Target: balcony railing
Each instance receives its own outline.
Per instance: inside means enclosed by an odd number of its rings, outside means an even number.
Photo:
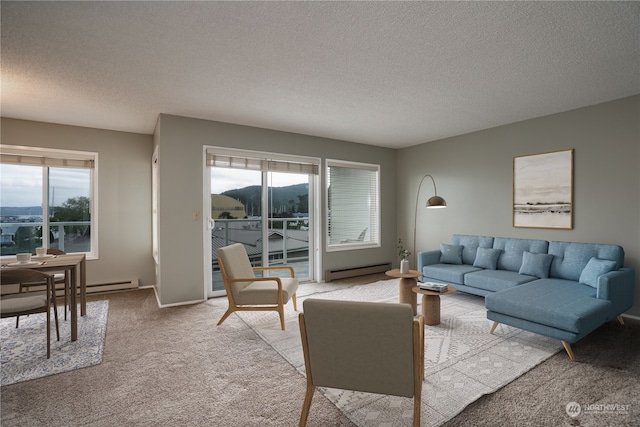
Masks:
[[[303,279],[309,278],[309,217],[301,217],[297,218],[268,218],[269,228],[267,234],[269,240],[268,265],[291,265],[294,269],[296,277]],[[218,267],[217,249],[235,243],[242,243],[245,247],[253,266],[263,266],[262,218],[254,219],[216,219],[214,228],[211,232],[212,256],[212,266],[214,290],[224,289]]]
[[[43,226],[43,222],[31,221],[26,222],[0,222],[0,237],[1,255],[14,255],[21,252],[34,252],[36,247],[43,246],[42,230]],[[90,235],[90,221],[68,221],[66,222],[49,222],[49,240],[48,247],[62,250],[69,253],[86,252],[90,252],[91,248]]]

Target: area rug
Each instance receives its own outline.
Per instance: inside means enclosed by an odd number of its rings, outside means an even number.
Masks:
[[[500,324],[492,336],[489,332],[492,322],[487,319],[483,298],[461,293],[441,296],[441,323],[436,326],[425,326],[425,380],[423,384],[421,426],[438,426],[451,419],[469,405],[483,395],[493,393],[558,352],[562,348],[559,341]],[[412,426],[412,399],[325,388],[318,389],[358,426],[369,427]],[[277,314],[270,312],[242,312],[238,314],[253,330],[303,375],[305,371],[298,324],[298,315],[288,303],[285,312],[286,330],[282,332]],[[328,292],[322,292],[322,284],[302,285],[305,289],[298,298],[298,308],[302,310],[302,300],[309,298],[361,301],[398,302],[398,280],[394,279]],[[422,309],[418,298],[418,313]]]
[[[109,300],[92,302],[87,304],[87,315],[78,317],[78,341],[72,342],[70,338],[70,320],[65,321],[63,315],[63,308],[59,307],[60,342],[56,340],[53,317],[51,335],[51,359],[46,359],[46,313],[20,317],[20,328],[15,328],[15,318],[7,318],[0,320],[1,355],[1,385],[3,386],[65,372],[102,363],[102,359],[108,314]]]

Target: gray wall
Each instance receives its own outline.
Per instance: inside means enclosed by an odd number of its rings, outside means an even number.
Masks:
[[[99,259],[87,261],[87,280],[89,284],[103,283],[139,279],[141,285],[153,285],[155,281],[151,245],[151,200],[150,196],[151,176],[150,161],[153,147],[152,136],[138,134],[60,125],[5,118],[1,118],[1,144],[98,152]]]
[[[158,268],[159,283],[158,288],[161,304],[168,305],[202,299],[204,294],[203,284],[205,271],[202,262],[204,257],[203,238],[203,222],[193,220],[193,211],[202,211],[203,201],[203,147],[208,145],[314,157],[324,159],[329,158],[377,164],[381,164],[381,202],[382,248],[326,253],[323,240],[321,246],[323,265],[320,269],[350,267],[395,261],[396,221],[395,193],[396,189],[396,150],[303,135],[162,114],[159,119],[153,143],[159,146],[160,171],[159,188],[160,260]],[[323,237],[325,233],[325,192],[322,186],[320,220]],[[201,215],[203,221],[207,215]]]
[[[640,95],[610,102],[494,128],[399,150],[397,154],[398,186],[398,235],[408,243],[412,242],[415,199],[420,178],[426,173],[433,175],[440,195],[446,199],[448,207],[442,210],[427,210],[423,206],[434,191],[430,179],[423,184],[418,212],[418,251],[438,248],[440,243],[449,242],[452,234],[457,233],[552,240],[619,244],[625,249],[626,265],[636,268],[636,285],[635,304],[628,314],[640,317]],[[561,150],[574,148],[574,226],[572,230],[517,228],[512,227],[512,165],[514,156]]]
[[[422,207],[433,192],[430,181],[425,181],[419,198],[417,250],[433,249],[450,240],[451,233],[459,233],[621,244],[626,252],[626,264],[636,268],[636,302],[629,314],[640,315],[640,127],[640,97],[637,96],[398,150],[236,125],[161,114],[153,136],[2,118],[1,136],[3,144],[96,151],[99,155],[100,259],[88,262],[88,283],[101,283],[139,278],[142,285],[159,284],[157,288],[160,304],[169,305],[204,299],[203,223],[193,220],[193,211],[203,211],[202,146],[209,145],[381,164],[382,248],[326,253],[322,244],[323,270],[392,261],[397,265],[396,240],[400,236],[408,246],[412,246],[415,200],[419,179],[428,172],[436,179],[439,194],[447,200],[449,207],[444,210],[427,210]],[[574,148],[574,229],[566,230],[513,228],[511,214],[512,166],[513,156]],[[160,263],[156,268],[151,252],[151,158],[155,144],[159,147],[160,166]],[[326,215],[323,189],[321,218]],[[321,221],[323,237],[325,223]]]

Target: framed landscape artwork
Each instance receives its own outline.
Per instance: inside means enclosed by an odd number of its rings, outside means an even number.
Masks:
[[[572,229],[573,207],[573,149],[514,157],[513,162],[513,227],[519,227],[567,229]]]

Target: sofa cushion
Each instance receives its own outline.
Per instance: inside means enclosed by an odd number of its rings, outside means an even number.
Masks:
[[[624,261],[624,249],[619,245],[553,241],[549,243],[549,249],[548,253],[554,255],[554,259],[551,266],[550,273],[550,277],[570,280],[579,281],[582,272],[591,258],[594,257],[603,260],[611,260],[616,262],[616,269],[622,268]]]
[[[536,280],[536,278],[519,274],[518,273],[505,270],[492,270],[486,269],[466,274],[464,278],[464,284],[468,286],[485,290],[496,292]]]
[[[548,278],[550,267],[553,257],[553,255],[547,254],[539,254],[528,252],[523,252],[523,260],[522,265],[519,270],[519,274],[533,276],[539,278]]]
[[[476,255],[478,247],[487,248],[493,248],[494,238],[495,237],[458,234],[453,234],[451,238],[451,244],[463,246],[462,259],[462,263],[465,264],[473,265]]]
[[[488,248],[484,248],[478,247],[475,260],[472,266],[481,268],[495,270],[497,265],[498,257],[502,251],[499,249]]]
[[[485,305],[488,310],[575,333],[587,333],[595,329],[607,321],[612,305],[610,301],[595,298],[595,289],[577,282],[560,279],[539,279],[532,282],[485,296]]]
[[[462,264],[462,255],[463,245],[440,244],[441,255],[440,258],[440,263],[445,264]]]
[[[603,260],[593,257],[592,257],[587,264],[580,275],[579,282],[593,287],[597,287],[598,277],[614,270],[616,266],[616,262],[611,260]]]
[[[498,260],[497,268],[501,270],[507,270],[515,272],[518,272],[522,264],[522,256],[523,252],[542,253],[548,253],[548,242],[543,240],[510,238],[506,238],[496,237],[494,240],[494,248],[503,250]]]
[[[471,272],[478,271],[481,269],[465,264],[454,265],[452,264],[434,264],[432,265],[424,266],[422,271],[427,280],[439,280],[454,284],[463,284],[465,275]]]

